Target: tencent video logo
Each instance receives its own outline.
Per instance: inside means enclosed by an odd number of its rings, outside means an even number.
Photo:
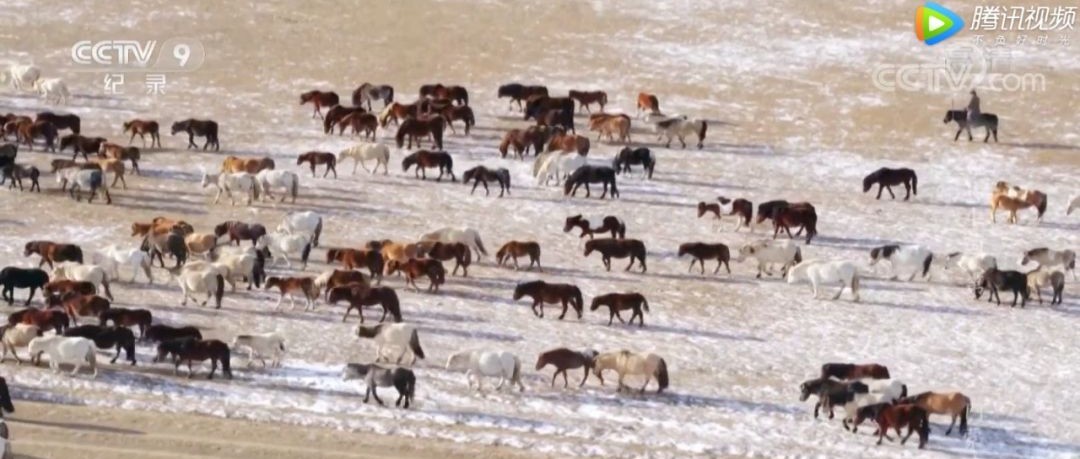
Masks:
[[[917,8],[915,20],[915,35],[927,45],[935,45],[953,36],[964,27],[964,22],[956,13],[938,4],[928,1],[925,5]]]

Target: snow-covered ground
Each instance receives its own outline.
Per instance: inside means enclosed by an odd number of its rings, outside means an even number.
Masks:
[[[142,177],[129,178],[129,190],[114,190],[114,206],[77,204],[60,195],[47,174],[42,195],[0,192],[0,265],[30,266],[20,248],[29,238],[76,242],[91,250],[115,242],[135,245],[128,225],[160,215],[183,218],[202,231],[230,218],[275,225],[288,210],[311,209],[326,215],[326,246],[358,246],[371,239],[408,240],[442,225],[478,227],[490,252],[511,239],[541,243],[544,273],[498,269],[488,256],[464,278],[452,277],[439,294],[413,293],[395,276],[385,281],[400,294],[405,320],[418,324],[428,359],[419,363],[416,408],[407,411],[362,404],[362,387],[339,379],[344,363],[372,360],[374,346],[351,335],[356,319],[341,324],[342,307],[320,305],[316,312],[272,312],[276,294],[264,291],[228,293],[222,311],[179,305],[179,289],[158,269],[155,285],[119,283],[116,306],[150,308],[158,322],[201,326],[208,337],[229,340],[238,333],[277,331],[287,337],[288,356],[282,369],[247,369],[243,357],[233,358],[236,380],[176,379],[167,365],[150,365],[152,348],[139,347],[139,366],[111,365],[95,380],[9,364],[0,367],[17,397],[170,412],[188,412],[520,448],[542,455],[624,457],[750,456],[765,457],[1075,457],[1080,455],[1080,416],[1068,408],[1077,404],[1077,302],[1071,278],[1063,306],[998,307],[974,300],[961,275],[934,270],[932,281],[890,282],[885,268],[863,284],[862,302],[811,300],[808,286],[755,278],[752,264],[733,264],[733,275],[699,276],[674,255],[680,242],[723,242],[733,247],[765,236],[766,231],[731,233],[733,221],[697,220],[695,204],[722,195],[760,202],[772,199],[809,200],[818,208],[820,237],[803,249],[807,258],[848,259],[866,265],[870,248],[889,243],[919,243],[938,253],[985,250],[1015,269],[1022,250],[1042,246],[1078,248],[1080,217],[1063,215],[1067,197],[1078,193],[1076,99],[1075,54],[1033,50],[1024,63],[1049,74],[1047,93],[984,95],[984,108],[1003,115],[1002,144],[952,143],[953,128],[941,126],[942,94],[880,93],[864,68],[879,62],[930,60],[908,34],[909,7],[888,2],[844,10],[867,21],[841,21],[834,6],[806,11],[802,3],[600,2],[568,4],[449,1],[339,14],[336,6],[289,2],[253,7],[202,1],[183,7],[146,2],[133,9],[104,4],[49,7],[15,2],[9,8],[37,26],[22,36],[2,35],[4,58],[31,61],[69,81],[75,95],[69,110],[83,117],[84,133],[121,140],[120,121],[139,116],[168,123],[193,115],[221,122],[221,153],[185,152],[182,137],[162,137],[167,149],[145,153]],[[664,110],[713,120],[704,150],[665,149],[635,121],[634,141],[650,146],[660,159],[654,180],[620,176],[621,200],[565,199],[558,188],[535,186],[530,163],[498,158],[496,147],[505,129],[526,125],[494,95],[498,84],[513,81],[545,83],[557,94],[571,88],[605,88],[616,111],[631,112],[639,90],[658,93]],[[294,165],[295,154],[311,150],[338,151],[356,139],[324,136],[296,95],[313,87],[332,88],[344,96],[362,81],[394,84],[400,101],[412,101],[415,86],[436,80],[467,85],[479,123],[472,135],[446,137],[458,174],[476,164],[511,168],[515,187],[510,198],[470,195],[462,183],[421,182],[399,168],[402,151],[393,150],[390,175],[350,174],[351,164],[339,166],[340,179],[315,179]],[[961,390],[974,401],[969,438],[943,437],[945,418],[936,418],[928,453],[891,443],[876,448],[870,429],[853,436],[835,422],[812,419],[812,404],[798,402],[798,384],[816,375],[822,362],[880,362],[913,390]],[[71,72],[67,65],[71,42],[115,37],[101,23],[124,23],[136,38],[196,37],[207,49],[206,63],[195,73],[173,75],[166,96],[144,97],[136,80],[126,95],[103,96],[98,75]],[[583,390],[547,387],[551,370],[532,371],[537,353],[557,347],[655,351],[669,361],[673,387],[663,395],[621,396],[592,380]],[[302,172],[302,193],[296,205],[262,203],[250,208],[211,205],[198,183],[198,165],[214,169],[226,154],[272,156],[280,167]],[[576,283],[588,298],[613,291],[641,291],[651,300],[645,328],[606,325],[606,313],[586,311],[584,320],[536,319],[525,301],[511,301],[514,284],[531,279]],[[561,232],[565,216],[617,214],[627,222],[629,237],[644,239],[649,251],[649,273],[604,272],[597,256],[583,258],[577,236]],[[447,354],[468,347],[502,348],[518,354],[527,368],[525,393],[469,393],[464,373],[442,369]],[[1019,225],[989,223],[988,192],[998,179],[1041,189],[1050,196],[1050,211],[1040,226],[1026,210]],[[919,194],[907,203],[861,194],[861,177],[880,166],[912,166],[919,174]],[[31,114],[43,108],[36,98],[3,90],[0,110]],[[607,163],[621,146],[594,142],[590,162]],[[19,159],[43,167],[57,155],[21,151]],[[307,275],[326,270],[320,248]],[[349,20],[366,20],[367,29],[347,30]],[[85,23],[88,30],[71,30],[68,21]]]

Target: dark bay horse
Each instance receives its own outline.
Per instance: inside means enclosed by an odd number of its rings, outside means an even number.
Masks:
[[[528,99],[524,111],[524,120],[535,119],[539,121],[543,119],[544,115],[551,110],[557,111],[558,115],[555,119],[556,123],[554,123],[562,126],[571,132],[575,132],[573,120],[574,110],[574,101],[568,97],[533,96]]]
[[[452,181],[456,181],[456,177],[453,171],[453,159],[449,154],[443,151],[436,151],[420,150],[403,158],[402,163],[403,171],[408,171],[412,166],[416,165],[416,170],[415,175],[423,180],[426,180],[425,168],[439,168],[439,175],[435,180],[440,181],[444,174],[449,174]]]
[[[110,349],[115,347],[116,353],[110,363],[115,363],[119,358],[122,350],[126,353],[127,358],[132,365],[136,365],[135,352],[135,336],[129,329],[121,327],[108,327],[97,325],[84,325],[68,328],[63,332],[63,336],[74,337],[82,337],[92,340],[99,349]]]
[[[144,337],[147,341],[160,343],[167,341],[185,339],[202,339],[202,335],[199,329],[193,326],[186,326],[176,327],[160,324],[156,324],[148,327]]]
[[[834,363],[827,363],[822,365],[821,370],[821,378],[827,378],[831,377],[841,380],[874,379],[890,379],[891,376],[887,367],[876,363],[866,364]]]
[[[970,141],[974,140],[970,129],[973,127],[985,127],[987,132],[983,142],[987,143],[992,133],[995,141],[998,142],[997,132],[998,128],[998,119],[997,115],[990,113],[981,113],[979,117],[973,122],[969,122],[968,118],[968,114],[966,110],[948,110],[944,118],[943,123],[956,122],[958,125],[958,130],[954,138],[954,141],[958,140],[960,133],[966,130]]]
[[[543,307],[544,303],[562,304],[562,312],[558,319],[562,320],[568,311],[568,305],[573,307],[581,320],[583,312],[583,300],[581,291],[577,286],[569,284],[549,283],[542,281],[532,281],[516,284],[512,298],[516,301],[527,295],[533,299],[532,310],[537,317],[543,318]]]
[[[539,371],[549,364],[555,367],[556,371],[553,375],[551,382],[553,388],[557,376],[561,373],[564,378],[564,388],[568,387],[567,374],[567,370],[580,368],[584,368],[584,375],[579,387],[583,386],[587,380],[590,372],[592,371],[594,360],[599,353],[594,350],[576,351],[566,348],[557,348],[541,353],[538,358],[536,365],[536,371]]]
[[[187,149],[198,148],[194,141],[194,136],[205,137],[206,141],[201,149],[207,150],[209,146],[213,146],[215,151],[219,151],[220,147],[219,136],[218,138],[219,129],[218,122],[211,120],[188,119],[173,123],[171,127],[171,135],[175,135],[179,132],[184,132],[188,134],[189,138]]]
[[[903,184],[906,190],[905,201],[909,200],[910,196],[913,194],[917,196],[917,178],[916,174],[912,169],[904,168],[893,169],[891,168],[883,167],[866,176],[863,180],[863,185],[864,193],[869,192],[873,185],[878,184],[878,190],[876,199],[880,200],[883,189],[887,190],[892,198],[895,199],[895,195],[890,187]]]
[[[83,263],[84,259],[81,247],[75,244],[59,243],[42,240],[33,240],[26,243],[24,247],[24,257],[28,257],[34,254],[40,255],[39,267],[47,263],[51,269],[54,267],[54,263],[68,262]]]
[[[323,176],[324,178],[332,171],[336,180],[337,176],[336,169],[336,157],[332,152],[309,151],[298,156],[296,164],[299,166],[305,163],[309,163],[312,176],[316,177],[316,165],[325,165],[326,169]]]
[[[161,148],[160,136],[159,131],[160,129],[158,121],[148,120],[134,119],[123,123],[123,129],[124,133],[131,132],[131,136],[129,140],[129,145],[132,143],[135,135],[139,135],[143,142],[144,148],[146,147],[145,136],[150,134],[151,140],[151,148],[156,147]]]
[[[49,275],[43,270],[36,268],[28,269],[8,266],[0,270],[0,286],[2,286],[2,297],[11,306],[14,302],[14,292],[15,288],[31,290],[24,305],[29,305],[36,291],[43,288],[49,281]]]
[[[440,83],[434,84],[426,84],[421,86],[419,90],[419,94],[421,98],[448,99],[465,106],[469,106],[469,98],[468,91],[462,86],[454,85],[446,86]]]
[[[311,90],[300,95],[300,106],[309,103],[312,103],[314,107],[312,118],[322,117],[321,108],[324,107],[331,107],[339,104],[340,100],[338,94],[332,91],[327,91]]]
[[[579,109],[584,108],[587,112],[592,113],[588,106],[594,103],[598,104],[600,108],[600,112],[604,112],[604,107],[607,103],[607,94],[603,91],[584,91],[570,90],[568,94],[569,98],[577,101],[579,105]]]
[[[467,270],[471,263],[472,253],[469,246],[460,242],[434,242],[423,254],[430,258],[441,261],[454,261],[455,265],[451,273],[452,275],[456,275],[457,270],[461,268],[463,272],[463,278],[468,276]]]
[[[526,129],[510,129],[504,136],[499,148],[501,155],[505,158],[509,151],[509,147],[513,147],[515,153],[518,157],[523,159],[531,147],[535,155],[539,154],[548,142],[554,131],[547,126],[531,126]]]
[[[616,155],[612,165],[617,173],[627,172],[628,174],[632,172],[631,165],[641,164],[649,179],[652,179],[653,174],[656,162],[654,157],[649,149],[644,147],[633,149],[629,147],[625,147]]]
[[[817,233],[816,226],[817,220],[816,209],[810,203],[804,202],[791,203],[781,200],[764,202],[758,206],[757,224],[767,219],[773,220],[774,229],[774,240],[782,229],[791,238],[795,237],[790,232],[790,227],[801,227],[796,235],[801,234],[805,229],[807,233],[807,245]]]
[[[498,183],[500,187],[500,191],[499,198],[503,197],[504,193],[510,194],[510,174],[508,169],[504,168],[490,169],[482,165],[471,168],[465,171],[463,175],[463,182],[466,186],[470,181],[474,182],[470,195],[474,193],[478,185],[483,185],[485,190],[485,196],[490,194],[488,183],[492,181]]]
[[[230,367],[230,350],[227,344],[219,340],[199,340],[187,338],[161,342],[157,348],[157,354],[154,359],[154,363],[164,361],[168,356],[173,355],[175,365],[173,374],[178,375],[180,364],[186,362],[189,370],[188,378],[193,378],[192,362],[200,362],[211,359],[211,370],[207,378],[211,380],[220,363],[223,373],[227,379],[233,379]]]
[[[323,120],[324,134],[332,134],[334,125],[340,126],[339,136],[343,134],[346,124],[342,123],[343,120],[351,115],[359,113],[367,113],[364,109],[358,106],[347,107],[340,105],[333,105],[327,112]]]
[[[600,199],[604,199],[608,195],[609,184],[612,198],[619,198],[619,193],[616,184],[616,174],[613,168],[605,166],[600,166],[584,165],[575,170],[567,179],[564,185],[564,196],[575,196],[578,188],[584,184],[586,189],[586,198],[591,196],[589,183],[602,183],[604,188]]]
[[[717,260],[717,265],[713,274],[717,274],[721,266],[725,266],[729,275],[731,273],[729,264],[730,260],[730,251],[727,245],[720,243],[710,244],[712,243],[695,242],[680,244],[678,251],[678,258],[689,254],[692,258],[688,271],[691,271],[695,263],[700,263],[701,273],[704,276],[704,264],[706,260]]]
[[[16,136],[18,141],[26,145],[28,149],[33,150],[33,143],[36,138],[43,138],[44,149],[50,151],[56,152],[56,140],[59,136],[57,129],[53,124],[47,121],[38,121],[34,122],[24,121],[16,125],[17,134]]]
[[[610,315],[608,326],[612,325],[615,318],[619,319],[621,323],[628,323],[632,325],[635,317],[639,319],[639,327],[644,327],[643,315],[643,311],[649,311],[648,303],[644,295],[634,292],[632,293],[612,293],[594,297],[591,303],[590,310],[595,312],[600,306],[605,306],[609,308]],[[628,322],[621,317],[620,312],[625,310],[632,310],[632,314]]]
[[[528,268],[531,269],[534,263],[538,271],[542,271],[540,260],[541,248],[538,242],[532,241],[510,241],[505,244],[497,251],[496,256],[497,265],[502,266],[507,259],[512,259],[515,270],[519,269],[518,258],[524,256],[528,256],[530,260]]]
[[[140,338],[145,338],[147,329],[152,326],[153,317],[151,311],[144,309],[111,308],[99,314],[99,325],[106,326],[111,320],[115,326],[124,327],[129,327],[138,326],[140,333]]]
[[[581,229],[580,239],[588,235],[591,240],[595,234],[600,234],[610,232],[613,238],[625,239],[626,229],[626,224],[614,216],[607,216],[603,217],[601,225],[596,228],[592,228],[589,220],[583,218],[582,214],[578,214],[566,218],[563,230],[564,233],[569,232],[575,227]]]
[[[372,287],[365,289],[353,284],[335,287],[328,292],[328,303],[333,304],[343,300],[349,303],[341,322],[345,322],[349,314],[353,309],[357,310],[361,323],[364,323],[363,306],[373,306],[378,305],[382,307],[383,313],[378,322],[383,322],[389,313],[394,322],[402,322],[402,317],[399,298],[394,290],[388,287]]]
[[[538,85],[523,85],[519,83],[509,83],[499,87],[497,93],[498,98],[506,97],[510,99],[509,108],[512,110],[513,105],[516,101],[519,110],[523,110],[522,101],[526,100],[531,97],[538,96],[547,97],[549,94],[546,86]]]
[[[476,123],[473,111],[469,106],[458,106],[448,105],[437,112],[446,120],[446,125],[451,128],[452,133],[457,134],[452,121],[459,120],[464,122],[465,126],[464,131],[465,135],[469,134],[471,129]]]
[[[422,138],[430,136],[436,149],[442,150],[443,146],[443,134],[446,122],[440,115],[426,118],[406,118],[399,127],[395,137],[398,148],[403,148],[407,137],[408,141],[408,148],[412,148],[412,143],[415,141],[419,147]]]
[[[629,271],[633,265],[635,260],[639,261],[643,273],[647,271],[646,260],[646,249],[645,245],[642,241],[635,239],[623,239],[603,238],[586,241],[583,255],[587,257],[594,251],[600,252],[602,256],[602,261],[607,271],[610,271],[612,258],[629,258],[630,262],[625,270]]]
[[[72,160],[75,160],[81,153],[85,161],[88,160],[88,153],[96,154],[100,151],[102,144],[106,143],[107,139],[100,137],[87,137],[76,134],[70,134],[60,138],[60,144],[59,151],[63,151],[70,146],[73,150],[73,155]]]
[[[79,116],[74,114],[58,114],[46,111],[38,113],[35,118],[35,122],[46,122],[50,123],[58,130],[69,130],[74,134],[80,134],[81,128],[81,120]]]
[[[228,235],[230,243],[234,243],[239,245],[241,241],[250,240],[254,247],[259,238],[267,234],[266,228],[261,223],[250,224],[238,221],[226,221],[215,226],[214,231],[214,235],[218,238]]]

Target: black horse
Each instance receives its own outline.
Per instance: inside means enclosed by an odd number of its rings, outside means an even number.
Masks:
[[[650,180],[653,174],[656,162],[654,157],[649,149],[644,147],[633,149],[625,146],[617,155],[613,161],[613,167],[618,174],[623,172],[632,173],[631,165],[639,164],[643,166]]]
[[[218,151],[220,147],[218,136],[218,123],[211,120],[204,120],[189,119],[182,121],[173,123],[170,134],[175,135],[179,132],[186,132],[189,137],[188,149],[194,148],[198,148],[194,141],[194,136],[206,137],[206,141],[202,149],[206,150],[210,145],[214,145],[214,151]]]
[[[522,101],[535,96],[540,96],[547,97],[549,93],[546,86],[529,86],[518,83],[509,83],[498,88],[497,94],[497,98],[510,97],[510,108],[516,102],[518,106],[519,110],[523,110]]]
[[[233,378],[230,366],[230,350],[227,344],[219,340],[212,339],[208,340],[200,340],[188,338],[164,341],[157,346],[157,354],[154,359],[154,363],[164,361],[169,355],[173,357],[175,375],[179,374],[179,366],[186,361],[189,371],[188,377],[193,378],[193,363],[211,360],[211,371],[206,379],[212,379],[220,364],[223,373],[228,380]]]
[[[905,201],[909,199],[912,194],[917,195],[917,175],[912,169],[906,168],[894,169],[883,167],[866,176],[863,181],[864,194],[869,191],[875,183],[879,186],[876,199],[880,200],[883,189],[887,190],[892,198],[895,199],[895,195],[890,187],[903,184],[906,190]]]
[[[590,183],[602,183],[604,187],[603,193],[600,199],[604,199],[607,195],[610,184],[611,194],[613,198],[618,198],[619,194],[616,184],[616,173],[613,168],[604,166],[598,166],[584,165],[575,170],[566,181],[564,185],[564,195],[569,196],[574,196],[578,187],[584,184],[586,189],[586,198],[591,197],[591,192],[589,186]]]
[[[966,129],[970,141],[974,140],[971,131],[971,127],[985,127],[987,131],[984,140],[987,143],[992,133],[995,141],[998,142],[997,132],[998,130],[998,119],[997,115],[990,113],[982,113],[973,122],[969,122],[968,118],[968,114],[966,110],[947,110],[943,123],[956,122],[958,125],[958,130],[954,138],[954,141],[958,140],[960,134]]]
[[[1011,306],[1015,308],[1018,297],[1021,299],[1021,308],[1025,307],[1027,299],[1029,298],[1029,289],[1027,281],[1027,276],[1023,273],[1017,271],[1005,270],[1000,270],[996,268],[991,268],[984,272],[974,289],[975,298],[979,299],[984,291],[989,290],[988,302],[996,300],[997,305],[1001,304],[999,293],[1002,290],[1012,291],[1014,295]]]
[[[161,342],[186,338],[197,339],[202,339],[202,335],[198,328],[191,326],[175,327],[159,324],[155,324],[147,328],[145,335],[145,340],[153,342]]]
[[[0,285],[2,285],[2,299],[6,300],[10,306],[14,303],[14,289],[18,288],[22,289],[29,288],[30,292],[24,305],[29,305],[37,289],[43,288],[49,281],[49,275],[43,270],[35,268],[27,269],[15,267],[5,267],[0,272]]]
[[[469,181],[474,181],[470,195],[474,193],[478,185],[483,184],[485,191],[485,195],[489,195],[488,181],[493,181],[498,183],[500,187],[500,192],[499,197],[503,197],[504,193],[510,194],[510,174],[507,168],[490,169],[483,166],[477,166],[464,172],[463,179],[463,183],[467,186]]]
[[[120,356],[122,350],[126,352],[127,358],[133,366],[136,364],[135,353],[135,337],[133,332],[127,328],[114,326],[86,325],[82,325],[69,328],[63,332],[63,336],[76,337],[82,337],[92,340],[98,348],[105,349],[116,348],[116,354],[109,363],[115,363]]]
[[[552,119],[552,124],[562,126],[571,132],[576,133],[573,122],[574,110],[574,106],[573,99],[566,97],[560,97],[536,96],[529,99],[526,104],[524,112],[524,120],[534,119],[538,120],[542,120],[549,111],[555,110],[557,113]]]

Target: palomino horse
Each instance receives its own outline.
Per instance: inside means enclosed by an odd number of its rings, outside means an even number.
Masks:
[[[649,353],[643,354],[624,350],[602,353],[594,358],[594,373],[604,385],[603,370],[614,370],[618,375],[618,392],[632,389],[624,383],[626,377],[640,375],[645,377],[645,381],[638,393],[643,393],[651,380],[655,378],[658,384],[657,395],[669,386],[668,370],[665,360],[656,354]]]
[[[129,140],[129,145],[132,143],[135,135],[139,135],[143,142],[145,149],[146,145],[145,138],[148,134],[151,138],[151,148],[156,147],[161,148],[160,136],[159,131],[160,129],[158,121],[148,120],[134,119],[123,123],[123,129],[124,133],[131,132],[131,136]]]
[[[325,92],[317,90],[311,90],[300,95],[300,106],[309,103],[312,103],[314,107],[312,118],[322,117],[321,108],[324,107],[331,107],[339,104],[340,100],[338,95],[332,91]]]
[[[493,181],[498,183],[500,187],[500,198],[505,194],[510,194],[510,174],[508,169],[504,168],[490,169],[482,165],[471,168],[465,171],[463,177],[463,183],[467,186],[469,181],[474,181],[470,195],[474,193],[478,185],[483,185],[485,190],[485,196],[490,194],[488,186],[488,181]]]
[[[76,160],[80,152],[85,160],[88,159],[88,153],[97,154],[101,149],[102,144],[108,142],[104,137],[87,137],[76,134],[71,134],[65,136],[60,139],[60,144],[59,151],[64,151],[70,146],[73,150],[73,155],[72,160]]]
[[[583,107],[586,111],[591,113],[589,106],[594,103],[598,104],[600,108],[600,112],[604,112],[604,107],[607,103],[607,94],[603,91],[585,91],[569,90],[568,97],[578,102],[579,106],[578,111],[580,111]]]
[[[566,218],[563,230],[565,233],[570,232],[574,227],[581,229],[580,239],[588,235],[591,240],[594,234],[602,234],[610,231],[613,238],[625,239],[626,227],[625,223],[616,217],[611,215],[603,217],[601,225],[595,229],[591,227],[590,221],[586,219],[580,214]]]
[[[316,177],[316,165],[325,165],[326,169],[323,176],[325,178],[331,171],[337,179],[336,166],[337,160],[333,153],[316,151],[309,151],[298,156],[296,164],[299,166],[305,163],[309,163],[313,178]]]
[[[388,85],[376,85],[366,82],[364,82],[353,91],[352,96],[352,105],[359,106],[366,104],[368,111],[372,111],[371,100],[379,100],[386,106],[392,103],[394,99],[394,90],[392,86]]]
[[[40,122],[44,121],[52,124],[58,130],[69,130],[74,134],[80,134],[81,120],[79,116],[74,114],[58,114],[46,111],[47,112],[41,112],[36,114],[35,121]]]
[[[643,315],[643,311],[649,311],[648,303],[644,295],[634,292],[632,293],[612,293],[594,297],[591,303],[590,310],[594,311],[603,306],[608,306],[610,314],[608,326],[612,325],[615,318],[619,319],[621,323],[628,323],[620,316],[620,311],[628,310],[632,310],[632,314],[628,322],[631,326],[635,317],[639,319],[639,327],[644,327]]]
[[[510,99],[508,110],[512,110],[513,104],[517,103],[519,110],[523,110],[522,101],[526,100],[532,97],[548,96],[548,90],[546,86],[538,85],[532,86],[515,83],[509,83],[498,88],[497,97],[500,98],[506,97]]]
[[[1004,181],[998,181],[993,190],[990,197],[992,221],[996,223],[996,213],[998,208],[1004,208],[1009,212],[1008,223],[1018,223],[1017,211],[1029,207],[1034,207],[1038,213],[1036,222],[1041,222],[1042,218],[1046,211],[1047,205],[1047,194],[1037,190],[1028,190],[1012,185]]]
[[[716,260],[717,264],[713,274],[717,274],[721,266],[725,266],[729,275],[731,273],[729,264],[730,260],[730,251],[727,245],[720,243],[714,244],[699,242],[680,244],[677,256],[690,255],[692,258],[688,271],[691,271],[695,263],[700,263],[701,274],[704,275],[704,264],[706,260]]]
[[[419,147],[422,138],[430,136],[436,149],[443,149],[443,132],[445,128],[446,120],[440,116],[434,116],[432,117],[423,119],[413,118],[408,118],[403,121],[399,127],[395,137],[398,148],[403,148],[408,137],[408,148],[412,148],[412,143],[415,141]]]
[[[253,175],[264,170],[270,170],[275,169],[276,165],[273,159],[268,157],[256,158],[244,158],[230,155],[225,158],[222,163],[221,171],[232,173],[245,172]]]
[[[512,259],[515,271],[519,269],[518,258],[527,255],[530,260],[528,268],[531,269],[535,263],[538,271],[543,271],[540,262],[540,245],[534,241],[510,241],[499,248],[496,254],[497,265],[502,266],[507,259]]]
[[[663,137],[667,137],[667,142],[664,147],[669,149],[672,139],[677,137],[684,148],[686,148],[685,137],[697,135],[698,140],[697,147],[701,150],[706,135],[708,124],[704,119],[688,119],[684,114],[683,116],[664,119],[656,122],[655,127],[656,133]]]
[[[874,184],[878,184],[878,191],[876,199],[880,200],[883,189],[887,190],[892,198],[895,199],[895,195],[890,187],[902,184],[906,188],[905,202],[909,199],[912,194],[917,195],[917,178],[916,174],[912,169],[906,168],[894,169],[883,167],[866,176],[863,180],[863,185],[864,193],[870,191]]]
[[[593,364],[598,352],[594,350],[577,351],[566,348],[557,348],[541,353],[538,358],[535,369],[539,371],[549,364],[555,367],[556,371],[553,375],[551,382],[553,388],[557,376],[561,373],[564,378],[564,388],[568,387],[567,374],[567,370],[580,368],[584,368],[584,375],[579,387],[583,386],[587,380],[589,375],[593,368]]]
[[[613,198],[618,198],[619,194],[616,183],[616,173],[613,168],[606,166],[601,166],[583,165],[572,172],[564,184],[564,196],[575,196],[578,188],[584,184],[586,191],[586,198],[591,196],[589,183],[603,183],[603,192],[600,199],[604,199],[607,195],[610,184],[611,194]]]
[[[966,110],[948,110],[942,123],[947,124],[952,121],[958,123],[958,130],[954,138],[954,141],[958,140],[960,133],[966,130],[970,141],[974,140],[970,129],[973,127],[985,127],[987,132],[983,143],[987,143],[992,133],[996,143],[997,141],[998,119],[997,115],[990,113],[981,113],[977,119],[972,122],[968,120],[968,114]]]
[[[601,140],[602,136],[607,135],[610,142],[615,142],[616,135],[619,142],[630,143],[630,132],[631,124],[630,117],[624,114],[605,114],[601,113],[591,115],[589,119],[589,130],[594,131],[598,133],[597,142]]]
[[[218,134],[218,123],[212,120],[206,120],[188,119],[183,121],[173,123],[171,127],[171,135],[175,135],[179,132],[184,132],[188,134],[189,138],[187,149],[198,148],[194,141],[194,137],[198,136],[207,138],[202,149],[207,150],[209,146],[213,146],[215,151],[219,151],[220,145]]]
[[[931,414],[951,415],[951,423],[944,435],[949,435],[956,424],[958,417],[960,421],[959,432],[961,436],[966,436],[968,432],[967,420],[971,409],[971,402],[969,397],[959,392],[944,393],[924,392],[908,398],[901,399],[897,403],[911,403],[921,408]]]
[[[402,163],[403,171],[407,172],[413,165],[416,165],[415,175],[423,180],[426,180],[426,168],[439,168],[439,175],[435,181],[440,181],[444,174],[449,174],[452,181],[456,181],[456,177],[453,172],[453,159],[449,154],[443,151],[436,151],[420,150],[403,158]]]
[[[643,92],[639,92],[637,99],[637,108],[638,116],[640,116],[644,113],[649,114],[659,114],[660,112],[658,99],[656,95]]]
[[[24,246],[24,257],[28,257],[35,254],[40,256],[38,268],[47,263],[51,269],[56,263],[67,262],[84,263],[84,257],[83,251],[80,246],[74,244],[58,243],[50,241],[40,240],[34,240],[27,242]]]
[[[468,91],[464,87],[456,85],[445,86],[440,83],[434,84],[427,84],[420,86],[419,93],[420,98],[444,99],[448,99],[465,106],[469,106],[469,100]]]
[[[577,286],[569,284],[548,283],[544,281],[530,281],[516,285],[513,295],[515,302],[525,296],[533,298],[532,310],[537,317],[543,318],[543,303],[561,303],[563,308],[559,320],[564,318],[568,310],[568,305],[574,307],[580,320],[583,313],[583,300],[581,291]]]
[[[586,241],[583,255],[587,257],[594,251],[600,252],[602,257],[602,261],[607,271],[611,271],[611,258],[629,258],[630,262],[624,270],[628,271],[631,269],[636,259],[639,262],[643,273],[647,272],[646,259],[646,249],[645,245],[642,241],[635,239],[624,239],[602,238]]]
[[[650,179],[652,178],[656,162],[655,157],[648,148],[642,147],[634,149],[629,147],[625,147],[618,153],[613,161],[612,166],[616,171],[617,174],[624,172],[628,174],[632,173],[631,165],[638,164],[642,165],[644,174]]]

